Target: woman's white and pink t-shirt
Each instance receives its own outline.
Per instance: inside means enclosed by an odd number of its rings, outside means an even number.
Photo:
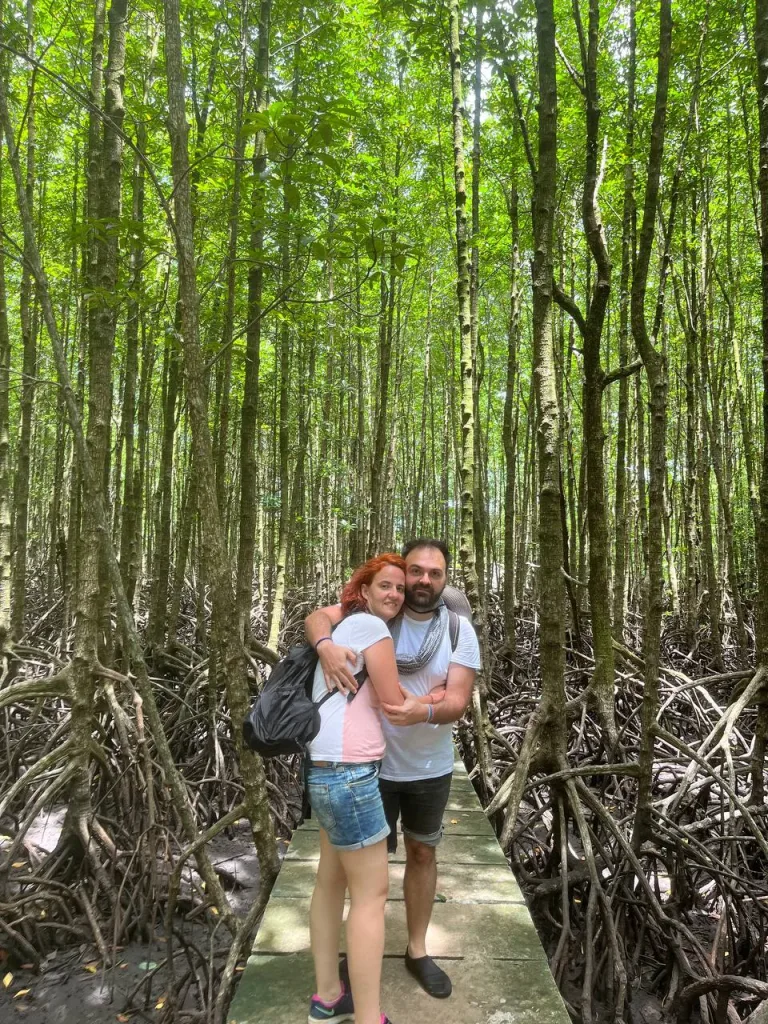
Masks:
[[[360,763],[379,760],[383,757],[385,746],[381,723],[378,699],[373,686],[368,679],[351,702],[344,694],[337,693],[320,707],[321,728],[309,748],[309,759],[348,763]],[[385,638],[392,638],[387,625],[382,619],[367,613],[357,613],[344,618],[333,632],[333,641],[356,652],[357,658],[353,671],[357,674],[363,667],[362,651]],[[314,675],[312,698],[316,703],[328,692],[319,662]]]

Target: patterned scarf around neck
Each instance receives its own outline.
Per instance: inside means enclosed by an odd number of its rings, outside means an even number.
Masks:
[[[406,675],[413,674],[423,669],[436,653],[442,641],[448,627],[448,610],[442,601],[434,610],[433,616],[418,652],[414,655],[396,655],[397,666],[400,673]],[[396,652],[403,619],[403,615],[399,615],[391,625],[391,632],[393,636]]]

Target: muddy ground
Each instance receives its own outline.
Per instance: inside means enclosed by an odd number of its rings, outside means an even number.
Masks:
[[[146,943],[133,943],[120,950],[116,965],[104,971],[94,947],[86,946],[51,952],[39,973],[10,966],[0,938],[0,1024],[110,1024],[132,1022],[157,1022],[164,1003],[166,970],[159,966],[167,954],[162,929],[162,910],[159,910],[154,940]],[[259,880],[258,861],[246,825],[234,829],[231,838],[219,837],[210,845],[211,860],[235,883],[226,885],[234,907],[243,914],[257,894]],[[49,811],[29,836],[29,843],[42,853],[55,847],[64,811]],[[177,925],[186,938],[205,948],[210,944],[210,936],[206,928],[178,917]],[[148,982],[138,998],[130,999],[143,980]],[[218,949],[226,946],[223,934],[217,944]],[[195,1009],[194,1000],[190,997],[187,1008]],[[281,841],[281,856],[287,845]]]

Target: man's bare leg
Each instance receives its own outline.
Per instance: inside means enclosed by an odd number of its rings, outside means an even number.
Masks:
[[[403,886],[408,932],[408,952],[412,958],[419,958],[427,955],[426,948],[426,935],[433,909],[437,878],[436,851],[434,847],[412,839],[405,835],[406,861]]]
[[[445,998],[451,994],[452,988],[449,977],[426,953],[426,935],[433,910],[437,876],[435,847],[414,840],[405,835],[406,863],[404,877],[404,893],[408,933],[408,944],[405,960],[406,966],[428,994],[436,998]]]

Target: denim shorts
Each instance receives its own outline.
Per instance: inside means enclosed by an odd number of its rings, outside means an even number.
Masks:
[[[386,838],[390,830],[384,811],[378,780],[380,762],[361,763],[332,763],[328,766],[306,765],[307,796],[319,824],[327,833],[332,846],[343,851],[352,851],[373,845]]]

